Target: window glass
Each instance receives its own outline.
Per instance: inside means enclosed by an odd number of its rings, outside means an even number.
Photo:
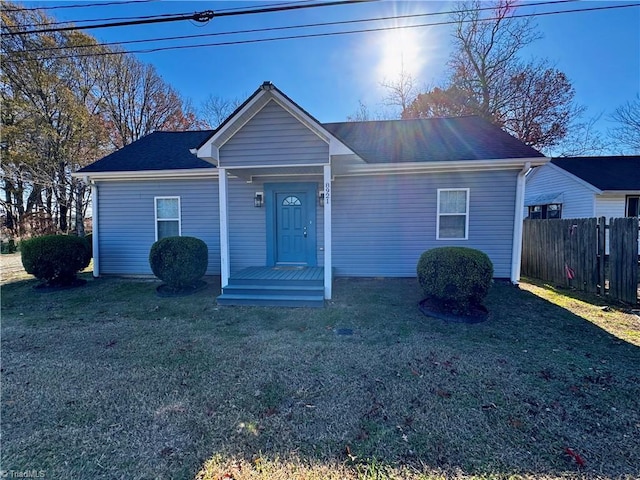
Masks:
[[[626,217],[636,217],[640,216],[640,196],[628,196],[627,200]]]
[[[452,190],[438,190],[438,224],[437,239],[464,239],[468,238],[467,226],[468,222],[468,200],[469,191],[466,189]]]
[[[157,219],[179,219],[179,198],[157,198]]]
[[[158,240],[166,237],[175,236],[179,236],[179,221],[158,221]]]
[[[156,240],[172,236],[180,236],[181,232],[180,221],[180,197],[155,197],[156,219]]]
[[[465,216],[460,215],[442,216],[441,215],[439,227],[440,238],[444,239],[465,238],[465,228],[466,220]]]
[[[466,213],[466,191],[440,191],[440,213],[443,214]]]
[[[301,202],[298,197],[294,196],[288,196],[283,200],[282,205],[285,206],[300,206]]]

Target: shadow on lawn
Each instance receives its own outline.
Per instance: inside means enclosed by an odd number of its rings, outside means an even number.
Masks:
[[[312,411],[296,408],[287,392],[263,410],[246,416],[237,431],[217,446],[196,477],[200,479],[236,478],[415,478],[446,477],[511,478],[518,475],[529,478],[637,478],[640,474],[635,452],[640,441],[640,396],[638,366],[640,350],[577,316],[530,293],[505,285],[496,285],[487,302],[492,315],[487,324],[471,325],[448,324],[439,320],[423,318],[409,306],[416,289],[402,280],[391,286],[386,280],[338,280],[334,305],[352,315],[339,321],[355,329],[357,338],[348,347],[354,356],[360,353],[359,344],[378,343],[383,336],[387,345],[378,348],[378,359],[354,360],[349,371],[350,380],[340,387],[358,398],[358,402],[345,401],[345,409],[334,409],[323,417],[314,404]],[[295,423],[313,425],[317,440],[332,432],[336,434],[330,442],[314,442],[314,435],[292,432]],[[271,376],[280,378],[284,392],[287,374],[277,374],[286,364],[265,365]],[[384,309],[378,302],[393,298],[396,308]],[[413,334],[424,340],[418,345],[406,346]],[[343,295],[343,282],[351,282],[351,295]],[[336,388],[332,400],[339,404],[343,397]]]
[[[524,477],[637,478],[640,474],[636,453],[640,438],[640,350],[564,309],[508,285],[496,284],[487,299],[490,320],[476,325],[450,324],[423,316],[416,306],[421,294],[415,280],[336,279],[333,300],[323,309],[216,307],[217,283],[203,292],[181,299],[157,299],[154,283],[101,278],[78,290],[31,296],[28,283],[3,286],[3,469],[43,468],[53,477],[115,478],[120,477],[222,479],[422,478],[431,476]],[[339,329],[352,329],[353,335],[336,335]],[[582,467],[566,449],[580,456]]]

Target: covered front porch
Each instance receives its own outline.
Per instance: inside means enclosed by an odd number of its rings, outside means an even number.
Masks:
[[[252,266],[239,271],[229,277],[228,282],[222,289],[222,294],[217,297],[217,303],[223,305],[285,306],[290,307],[324,307],[324,275],[325,269],[321,267],[283,266],[268,267],[260,266]]]

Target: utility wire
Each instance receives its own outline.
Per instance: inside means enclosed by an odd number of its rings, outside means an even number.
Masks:
[[[169,17],[177,14],[168,14],[159,14],[138,16],[120,17],[101,18],[95,19],[83,19],[59,21],[37,23],[31,24],[21,24],[20,28],[49,26],[60,25],[71,25],[80,23],[113,21],[127,20],[144,19],[160,17]],[[302,0],[297,2],[288,2],[268,4],[272,7],[283,5],[291,5],[304,3],[314,1],[312,0]],[[243,8],[254,9],[260,6],[250,6],[248,7],[238,7],[216,10],[216,12],[221,12],[239,10]],[[570,0],[574,2],[579,0]],[[118,2],[122,4],[127,2]]]
[[[257,33],[273,31],[331,26],[370,22],[374,22],[390,20],[399,20],[431,16],[448,15],[454,13],[464,13],[474,11],[495,10],[494,6],[475,9],[460,10],[454,11],[434,12],[361,19],[304,24],[284,26],[230,31],[201,34],[154,38],[101,43],[69,46],[59,46],[38,48],[22,51],[25,53],[81,48],[104,47],[118,45],[180,40],[252,33]],[[524,4],[520,4],[518,8],[556,4],[561,4],[575,2],[581,0],[549,0],[551,1]]]
[[[457,24],[458,20],[449,20],[440,22],[428,23],[400,26],[395,26],[333,32],[316,33],[266,38],[190,45],[160,47],[145,49],[126,51],[128,52],[105,51],[89,53],[82,53],[71,55],[63,55],[44,57],[39,58],[46,60],[95,56],[121,55],[124,54],[139,54],[154,53],[162,51],[188,49],[192,48],[213,47],[248,44],[308,38],[317,38],[351,34],[366,33],[414,28],[419,28],[448,25]],[[572,13],[576,13],[609,10],[624,8],[636,7],[640,6],[640,3],[617,5],[607,5],[607,6],[545,12],[539,12],[524,14],[516,14],[508,18],[523,18]],[[497,17],[482,19],[484,20],[498,20]],[[462,23],[468,23],[474,20],[467,20]]]
[[[68,5],[45,7],[47,6],[37,7],[29,7],[3,8],[4,11],[27,11],[48,10],[61,9],[84,8],[88,7],[120,5],[129,4],[142,3],[146,3],[153,2],[159,0],[129,0],[125,1],[118,1],[101,3],[83,4]]]
[[[217,13],[211,10],[204,11],[191,14],[182,14],[169,17],[154,18],[88,25],[86,26],[72,26],[40,29],[23,31],[13,31],[0,33],[0,36],[10,36],[67,31],[127,26],[172,22],[186,20],[192,20],[204,23],[214,18],[261,13],[269,13],[321,7],[343,5],[372,2],[377,0],[337,0],[323,3],[258,8],[245,10],[221,12]]]

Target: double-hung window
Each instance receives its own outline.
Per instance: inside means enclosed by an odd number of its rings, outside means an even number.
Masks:
[[[448,240],[453,239],[460,240],[464,240],[468,239],[469,214],[469,197],[470,191],[467,187],[466,189],[437,189],[437,214],[436,239],[441,240]]]
[[[181,220],[180,197],[155,197],[156,241],[166,237],[181,235]]]

